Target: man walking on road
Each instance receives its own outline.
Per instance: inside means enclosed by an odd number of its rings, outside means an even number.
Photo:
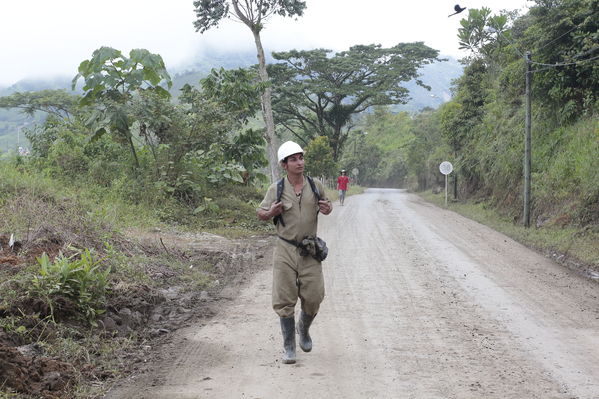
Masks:
[[[318,212],[328,216],[332,210],[332,205],[326,196],[324,185],[319,181],[304,175],[304,151],[297,143],[289,141],[282,144],[278,150],[278,159],[287,176],[270,186],[257,211],[258,218],[263,221],[274,219],[278,236],[274,254],[272,302],[274,311],[279,315],[284,344],[283,363],[291,364],[296,362],[296,349],[295,332],[296,328],[299,335],[299,343],[302,350],[308,353],[312,348],[312,342],[309,333],[309,328],[317,313],[325,294],[321,261],[320,242],[317,238]],[[295,307],[298,297],[301,301],[301,311],[297,327],[295,323]]]
[[[339,191],[339,197],[340,205],[343,206],[347,189],[348,189],[349,179],[349,178],[346,174],[346,170],[341,170],[341,174],[338,178],[337,185],[337,187]]]

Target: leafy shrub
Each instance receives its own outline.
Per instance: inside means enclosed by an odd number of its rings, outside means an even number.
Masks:
[[[55,312],[65,298],[69,300],[75,305],[81,316],[95,326],[95,317],[104,312],[105,295],[107,287],[107,278],[110,272],[110,268],[101,269],[101,260],[94,260],[88,248],[81,253],[66,258],[61,252],[52,263],[46,253],[37,259],[40,267],[37,274],[32,278],[32,285],[29,294],[40,297],[49,307],[51,319],[55,320]],[[79,255],[79,259],[75,258]]]

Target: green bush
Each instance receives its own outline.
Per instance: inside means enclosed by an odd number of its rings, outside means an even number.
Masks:
[[[37,259],[39,266],[38,274],[33,276],[31,288],[29,294],[40,298],[49,306],[51,319],[55,320],[57,307],[65,298],[71,301],[84,319],[95,325],[95,317],[104,312],[105,296],[110,268],[101,268],[101,260],[94,260],[90,251],[86,248],[82,253],[67,257],[61,254],[52,262],[46,253]]]

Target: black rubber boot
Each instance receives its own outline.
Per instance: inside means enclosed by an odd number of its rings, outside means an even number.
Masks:
[[[301,349],[305,352],[310,352],[312,349],[312,342],[311,338],[309,334],[309,329],[311,324],[314,319],[315,315],[314,316],[310,316],[305,313],[301,310],[300,319],[297,326],[297,331],[299,335],[299,344]]]
[[[296,353],[295,328],[295,321],[294,316],[285,318],[281,316],[280,320],[281,327],[284,343],[284,352],[282,360],[283,364],[292,364],[296,362]]]

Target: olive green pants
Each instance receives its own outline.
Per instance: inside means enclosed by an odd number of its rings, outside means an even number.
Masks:
[[[298,248],[279,239],[275,247],[274,257],[273,278],[272,303],[274,311],[281,317],[289,317],[294,316],[295,308],[298,298],[301,300],[301,309],[307,314],[313,316],[317,314],[321,303],[325,297],[324,281],[321,262],[316,261],[312,256],[301,256]]]

